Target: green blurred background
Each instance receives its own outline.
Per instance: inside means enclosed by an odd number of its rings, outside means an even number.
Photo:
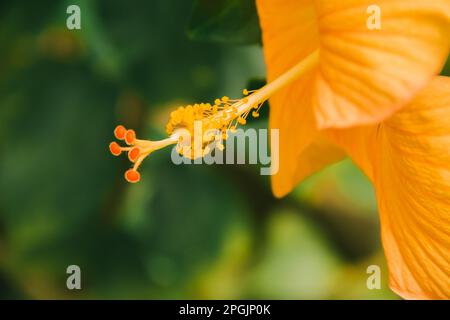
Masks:
[[[131,185],[124,182],[123,173],[129,166],[125,157],[118,159],[109,154],[108,147],[114,127],[120,123],[135,128],[140,136],[156,139],[164,137],[164,129],[169,111],[178,105],[211,100],[222,95],[239,96],[243,87],[263,81],[265,73],[254,3],[248,0],[192,1],[181,0],[127,1],[47,1],[1,1],[0,9],[0,298],[67,299],[75,298],[216,299],[364,299],[397,298],[387,287],[387,272],[379,238],[379,227],[373,190],[366,178],[347,160],[333,166],[310,178],[285,199],[277,200],[271,196],[269,178],[259,176],[259,166],[210,166],[206,165],[176,166],[170,160],[170,149],[156,153],[143,163],[141,184]],[[82,291],[66,289],[67,265],[80,265],[82,273]],[[381,290],[368,290],[366,268],[372,264],[380,265],[383,278]],[[80,5],[82,30],[66,29],[66,7],[71,4]],[[267,116],[250,124],[259,127],[267,127]]]

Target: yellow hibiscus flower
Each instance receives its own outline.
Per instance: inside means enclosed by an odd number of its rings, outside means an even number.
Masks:
[[[209,151],[208,144],[215,137],[203,138],[201,143],[187,149],[182,131],[194,135],[194,122],[200,120],[203,132],[213,128],[222,132],[222,139],[227,139],[227,130],[245,124],[248,114],[256,117],[263,102],[270,99],[270,127],[280,130],[279,172],[271,177],[274,195],[281,197],[288,193],[305,177],[348,154],[362,169],[373,183],[376,191],[381,219],[383,244],[390,271],[390,287],[404,298],[450,298],[450,78],[436,77],[449,54],[450,42],[450,0],[382,0],[376,1],[382,15],[380,29],[370,30],[367,26],[367,9],[373,2],[365,0],[256,0],[262,32],[268,84],[255,92],[244,91],[245,98],[234,100],[224,97],[211,104],[204,103],[181,107],[171,113],[167,126],[168,138],[161,141],[138,140],[134,131],[118,126],[115,131],[115,137],[129,145],[123,148],[115,142],[110,143],[110,150],[115,156],[125,151],[135,166],[124,174],[129,183],[141,180],[137,169],[150,152],[175,143],[184,156],[192,158],[200,157]]]

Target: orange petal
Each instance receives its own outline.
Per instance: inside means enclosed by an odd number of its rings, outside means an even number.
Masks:
[[[271,82],[314,51],[319,45],[317,34],[317,29],[314,10],[309,1],[266,1],[257,1],[261,25],[263,33],[264,50],[267,69],[267,81]],[[300,79],[278,92],[270,98],[270,128],[279,130],[279,172],[272,177],[272,189],[276,196],[282,196],[289,192],[294,186],[294,176],[300,153],[313,141],[316,134],[316,127],[314,123],[314,117],[311,105],[312,99],[310,94],[313,90],[313,81],[316,71],[312,70]]]
[[[313,98],[309,105],[303,105],[302,108],[312,108],[319,128],[340,128],[379,122],[391,115],[412,99],[442,67],[449,53],[450,41],[450,0],[396,0],[376,2],[381,10],[381,30],[368,30],[367,21],[370,16],[366,9],[373,4],[373,0],[343,0],[339,1],[319,0],[258,0],[257,3],[263,35],[264,50],[269,82],[294,65],[315,49],[320,47],[321,55],[316,77],[310,79],[313,83],[310,94]],[[273,113],[288,112],[299,104],[280,106],[284,102],[279,99],[278,103],[272,103],[272,108],[277,110]],[[300,128],[307,119],[297,119]],[[288,90],[295,90],[295,83]]]
[[[291,89],[286,89],[276,93],[270,100],[270,128],[279,130],[279,171],[271,177],[274,196],[281,197],[289,193],[298,181],[295,178],[299,158],[304,149],[314,140],[317,134],[314,124],[312,110],[309,108],[301,108],[304,104],[308,105],[310,101],[309,95],[307,94],[310,90],[310,82],[306,81],[313,75],[309,75],[304,79],[297,80],[296,86]],[[273,150],[270,152],[277,152]]]
[[[384,124],[380,133],[375,163],[376,169],[375,183],[382,225],[382,237],[390,271],[390,284],[392,289],[404,298],[413,298],[450,299],[450,293],[450,110],[450,78],[439,77],[416,98],[413,103]]]
[[[373,180],[376,191],[382,228],[382,240],[390,272],[390,287],[404,298],[417,299],[429,298],[433,299],[450,298],[450,110],[450,78],[436,77],[425,90],[420,93],[414,101],[392,117],[379,125],[370,127],[332,131],[330,135],[347,151]]]
[[[345,152],[333,143],[323,134],[319,134],[312,143],[297,156],[297,161],[295,165],[295,170],[291,175],[282,173],[272,176],[272,189],[275,196],[282,197],[291,191],[296,185],[307,177],[327,166],[341,160],[346,156]]]
[[[344,149],[351,158],[355,164],[357,164],[369,179],[373,182],[374,176],[374,171],[373,164],[375,153],[375,147],[377,135],[380,125],[373,125],[371,126],[364,126],[346,129],[330,129],[325,131],[326,135],[337,145]]]

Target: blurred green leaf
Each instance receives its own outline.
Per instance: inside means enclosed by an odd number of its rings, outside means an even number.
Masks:
[[[123,67],[124,69],[123,57],[111,41],[110,36],[104,24],[101,23],[99,4],[94,1],[84,0],[78,0],[78,4],[83,10],[83,31],[78,32],[85,42],[93,61],[98,67],[99,71],[112,79],[116,79],[123,75]],[[71,0],[66,0],[66,7],[74,2]]]
[[[213,1],[207,0],[197,0],[194,6],[194,10],[188,32],[191,39],[236,44],[257,44],[261,43],[261,39],[258,16],[257,15],[255,1],[251,0],[217,0]]]
[[[339,274],[341,263],[340,259],[334,254],[332,249],[326,241],[320,231],[314,223],[300,214],[291,211],[281,210],[273,214],[267,224],[267,245],[262,258],[252,271],[248,284],[249,295],[253,298],[259,299],[269,297],[273,299],[314,299],[327,298],[330,291]]]
[[[225,179],[219,179],[218,172],[205,165],[184,165],[176,166],[170,162],[170,150],[153,155],[151,162],[145,164],[142,172],[143,182],[138,185],[129,186],[124,206],[120,211],[121,223],[133,239],[139,243],[142,250],[141,258],[145,265],[147,278],[159,291],[159,296],[175,292],[189,294],[186,286],[191,276],[197,274],[204,264],[208,264],[217,258],[229,229],[238,221],[244,219],[246,210],[244,202],[238,192],[234,190],[232,182]]]
[[[16,74],[0,92],[0,119],[4,119],[0,133],[0,144],[9,151],[0,155],[0,189],[1,217],[6,229],[5,248],[9,253],[6,263],[10,271],[19,279],[30,280],[28,276],[41,273],[58,275],[51,281],[45,281],[49,286],[62,277],[67,266],[77,261],[77,250],[65,250],[63,238],[77,230],[84,232],[86,225],[95,225],[103,213],[101,207],[112,190],[120,164],[111,162],[106,149],[113,123],[114,88],[102,81],[91,79],[92,75],[84,65],[76,63],[70,64],[43,60]],[[67,243],[76,244],[81,235]]]
[[[445,65],[441,73],[441,75],[448,76],[450,76],[450,56],[449,56]]]
[[[351,160],[348,158],[341,162],[331,165],[316,173],[303,182],[294,192],[297,197],[314,205],[333,208],[337,211],[341,210],[343,211],[356,213],[374,218],[377,218],[377,207],[375,195],[373,187],[371,183],[367,178]]]
[[[249,90],[257,90],[266,85],[266,79],[262,78],[252,78],[248,80],[246,87]]]
[[[379,230],[376,199],[373,187],[369,180],[353,163],[350,158],[330,166],[311,176],[293,192],[293,197],[300,205],[305,204],[311,208],[313,216],[320,220],[322,224],[327,230],[327,235],[338,247],[341,252],[347,259],[355,261],[372,254],[380,248],[379,235]]]

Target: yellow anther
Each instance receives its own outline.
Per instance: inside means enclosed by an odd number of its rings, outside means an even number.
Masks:
[[[254,118],[258,118],[259,117],[259,113],[257,111],[253,111],[252,114],[252,115]]]
[[[240,116],[237,120],[239,124],[245,125],[246,123],[246,119],[245,119],[241,117]]]
[[[214,139],[215,137],[215,132],[213,131],[209,131],[204,134],[203,140],[206,142],[208,142]]]
[[[249,94],[249,91],[247,89],[243,89],[242,93],[244,94],[242,95],[246,95],[245,96]]]
[[[249,99],[233,100],[226,96],[215,100],[213,105],[209,103],[196,103],[191,105],[181,106],[174,111],[170,113],[170,117],[165,129],[170,136],[176,133],[178,129],[182,129],[186,130],[190,133],[191,145],[195,145],[194,135],[196,134],[194,128],[197,128],[196,121],[199,121],[202,132],[207,133],[202,135],[200,145],[196,144],[196,150],[187,147],[190,141],[178,141],[181,137],[177,137],[177,143],[182,148],[177,148],[177,151],[184,156],[192,159],[206,154],[211,151],[207,146],[215,139],[218,141],[226,140],[229,136],[226,129],[231,129],[230,132],[235,133],[237,125],[244,125],[247,123],[246,118],[253,108],[252,116],[258,117],[259,105],[255,106],[245,105]],[[248,94],[252,92],[245,89],[243,92]],[[215,134],[207,134],[210,129]],[[220,135],[215,136],[218,129]],[[224,146],[218,145],[219,149]]]
[[[207,155],[210,151],[210,150],[209,146],[206,146],[203,151],[203,156]]]

